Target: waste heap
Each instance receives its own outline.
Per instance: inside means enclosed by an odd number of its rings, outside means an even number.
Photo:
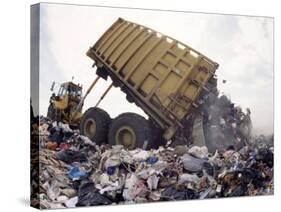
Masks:
[[[155,150],[147,150],[137,149],[129,151],[118,145],[114,146],[104,145],[98,146],[86,137],[79,134],[79,130],[71,130],[68,125],[51,121],[40,116],[39,132],[40,136],[39,149],[39,170],[32,170],[32,176],[39,172],[39,185],[32,181],[35,191],[37,187],[39,192],[32,197],[32,205],[38,204],[41,208],[59,208],[83,206],[138,203],[149,202],[212,198],[242,196],[268,195],[273,194],[273,137],[268,138],[264,136],[253,138],[239,150],[232,145],[219,151],[210,152],[206,146],[194,146],[180,145],[172,147],[161,147]]]

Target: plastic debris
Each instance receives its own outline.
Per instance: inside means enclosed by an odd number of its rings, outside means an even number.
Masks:
[[[166,188],[161,194],[163,202],[164,201],[182,200],[193,199],[197,199],[199,198],[199,194],[196,191],[183,187],[176,188],[175,186],[173,186]]]
[[[70,171],[68,173],[69,178],[74,181],[76,180],[80,180],[81,178],[85,178],[87,175],[87,173],[83,171],[80,170],[79,167],[71,167]]]
[[[151,156],[153,157],[149,157],[147,160],[147,163],[150,164],[155,164],[158,160],[158,158],[154,156]]]
[[[186,171],[193,172],[198,172],[202,170],[203,168],[203,163],[206,162],[202,159],[199,159],[192,156],[188,154],[186,154],[182,156],[183,166]]]
[[[96,189],[93,183],[89,182],[83,182],[79,188],[78,195],[78,201],[76,205],[77,206],[88,206],[103,205],[107,205],[112,203],[112,201],[106,196],[99,193],[98,189]]]
[[[63,150],[59,152],[56,153],[56,156],[58,159],[67,163],[80,162],[86,162],[87,160],[87,159],[84,153],[81,153],[81,152],[68,149],[69,150]]]
[[[115,172],[115,167],[113,166],[109,166],[111,167],[107,167],[107,174],[109,175],[113,175]]]
[[[157,175],[151,175],[153,176],[149,176],[147,180],[147,184],[149,189],[152,190],[153,190],[157,189],[159,180],[160,177],[155,176]]]
[[[67,208],[71,208],[76,207],[76,205],[78,202],[78,197],[77,196],[72,198],[71,198],[66,201],[65,200],[65,205]]]
[[[200,147],[196,146],[194,146],[188,150],[188,153],[193,156],[199,158],[207,158],[208,156],[208,148],[205,146]]]
[[[199,181],[199,177],[195,174],[191,174],[185,173],[179,176],[179,181],[177,181],[181,184],[188,183],[197,183]]]

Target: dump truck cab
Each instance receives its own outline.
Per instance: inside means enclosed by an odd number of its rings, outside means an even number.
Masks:
[[[77,112],[76,109],[82,97],[82,86],[78,84],[76,84],[70,81],[71,82],[66,82],[61,84],[57,92],[53,92],[50,98],[50,105],[49,105],[47,117],[53,120],[67,123],[71,125],[77,125],[81,116],[81,112],[82,106]],[[56,84],[54,81],[51,87],[51,91],[54,91],[54,88]],[[74,111],[76,111],[75,113],[74,115]]]

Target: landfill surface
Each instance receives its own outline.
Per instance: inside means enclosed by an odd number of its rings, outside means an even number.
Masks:
[[[66,124],[54,122],[43,117],[37,118],[31,128],[33,137],[31,144],[31,194],[31,205],[44,209],[57,208],[69,208],[83,206],[142,203],[151,202],[215,198],[245,196],[273,195],[273,157],[274,153],[273,144],[273,136],[247,136],[247,133],[239,133],[239,129],[244,122],[236,126],[237,120],[233,121],[228,114],[227,118],[208,118],[203,127],[206,137],[198,125],[204,120],[204,115],[193,119],[193,144],[188,143],[190,138],[186,138],[185,143],[171,145],[161,146],[157,149],[145,150],[141,149],[127,150],[120,145],[110,146],[106,144],[98,146],[88,138],[80,134],[78,130],[73,130]],[[215,107],[205,116],[210,117],[210,113],[216,113],[215,117],[221,117]],[[218,142],[217,146],[212,145],[212,138]],[[210,129],[216,132],[216,137],[212,136]],[[233,143],[228,144],[230,138],[234,139]],[[218,145],[225,140],[226,145]],[[234,108],[232,104],[226,107]],[[223,109],[218,111],[223,114]]]

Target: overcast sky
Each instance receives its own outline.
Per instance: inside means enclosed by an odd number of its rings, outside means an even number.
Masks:
[[[58,83],[68,81],[74,76],[74,82],[83,84],[84,92],[96,77],[95,71],[92,67],[93,61],[85,55],[87,51],[118,17],[147,26],[183,42],[209,57],[220,65],[217,74],[219,81],[219,91],[228,95],[236,105],[240,105],[243,109],[250,108],[252,112],[252,119],[255,132],[269,134],[273,132],[273,24],[273,18],[190,13],[128,9],[80,6],[41,3],[40,13],[40,114],[46,115],[51,93],[50,88],[53,81]],[[127,102],[123,93],[118,88],[113,88],[100,105],[113,117],[123,112],[131,111],[144,115],[141,109]],[[102,93],[111,82],[101,80],[85,101],[84,111],[95,104]],[[226,80],[228,82],[222,85],[222,80]]]

